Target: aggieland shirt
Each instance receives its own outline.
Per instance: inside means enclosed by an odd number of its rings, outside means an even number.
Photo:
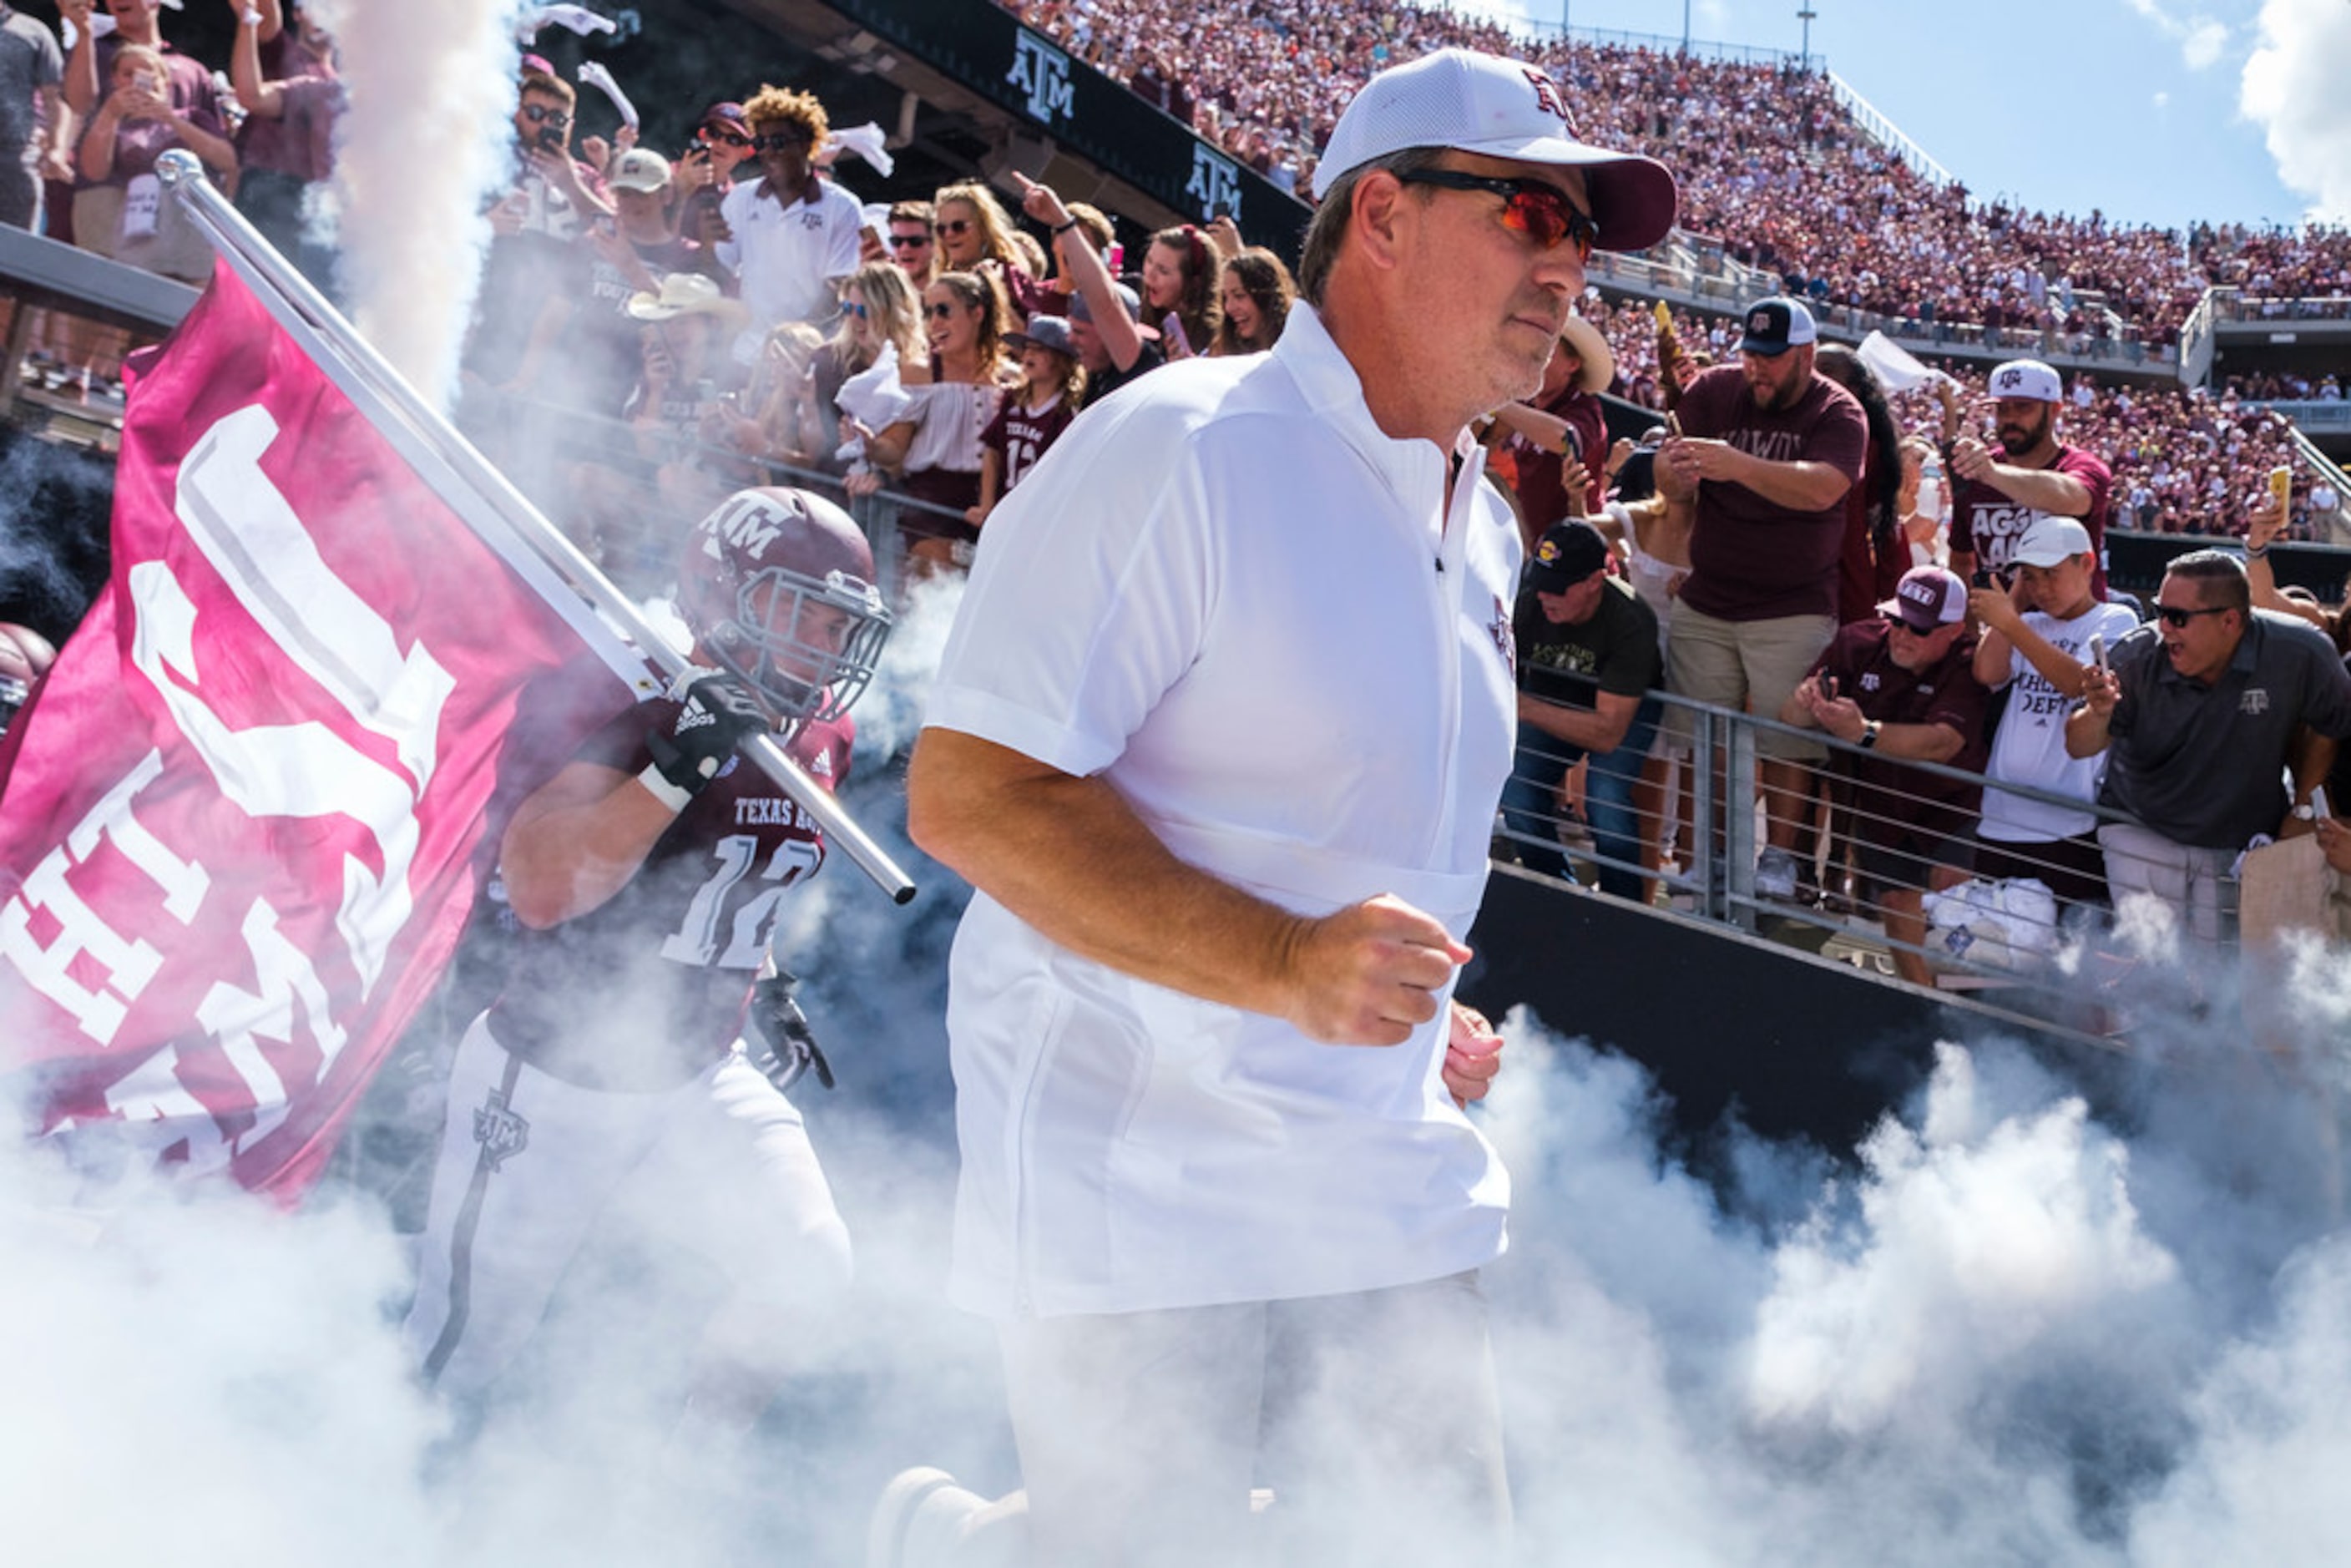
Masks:
[[[1691,571],[1680,596],[1692,609],[1720,620],[1745,622],[1801,615],[1835,616],[1838,605],[1838,568],[1845,525],[1844,497],[1814,512],[1792,511],[1740,485],[1708,480],[1700,486],[1690,547]],[[1856,483],[1862,475],[1867,443],[1866,418],[1855,399],[1817,372],[1793,407],[1769,411],[1757,407],[1740,368],[1723,365],[1705,371],[1686,389],[1677,412],[1685,434],[1719,439],[1747,454],[1773,462],[1810,461],[1830,465]]]
[[[2255,834],[2275,833],[2289,804],[2283,769],[2297,726],[2304,723],[2338,741],[2351,737],[2351,681],[2326,635],[2296,618],[2256,610],[2229,664],[2210,685],[2180,675],[2166,654],[2157,623],[2141,626],[2110,651],[2110,662],[2121,684],[2121,698],[2111,718],[2108,769],[2101,799],[2177,844],[2216,849],[2241,849]]]
[[[1961,480],[1953,491],[1949,547],[1952,552],[1972,554],[1980,570],[2004,570],[2011,565],[2017,542],[2038,512],[2017,503],[1986,483]],[[2095,558],[2093,591],[2102,601],[2106,595],[2105,527],[2113,481],[2107,463],[2084,449],[2062,445],[2045,471],[2066,474],[2082,481],[2091,493],[2090,508],[2079,518],[2090,535]],[[1998,461],[2011,461],[1995,453]]]

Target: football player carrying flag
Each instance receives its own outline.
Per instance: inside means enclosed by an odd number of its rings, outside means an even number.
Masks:
[[[34,1131],[95,1175],[156,1161],[292,1197],[315,1176],[366,1082],[444,966],[516,803],[600,724],[687,668],[684,651],[670,647],[202,183],[180,173],[174,193],[223,255],[213,286],[166,346],[135,370],[118,474],[111,580],[0,747],[0,1080],[26,1105]],[[741,744],[823,832],[904,898],[912,886],[763,732]]]

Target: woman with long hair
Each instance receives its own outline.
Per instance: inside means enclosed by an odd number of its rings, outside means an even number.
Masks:
[[[1014,370],[1006,346],[1009,311],[998,281],[984,272],[951,271],[939,275],[924,293],[924,324],[930,352],[928,382],[904,388],[912,402],[904,416],[867,440],[867,472],[851,476],[851,494],[866,496],[880,488],[883,471],[896,474],[903,493],[936,509],[908,519],[908,529],[918,537],[912,553],[925,559],[966,561],[977,532],[967,515],[979,502],[983,434],[996,413]]]
[[[1903,479],[1899,453],[1902,436],[1881,382],[1868,364],[1843,344],[1822,344],[1816,353],[1816,370],[1847,390],[1862,406],[1868,428],[1863,479],[1846,493],[1846,531],[1839,572],[1839,621],[1841,625],[1876,617],[1878,604],[1892,598],[1912,561],[1901,527],[1900,496]]]
[[[780,445],[804,454],[807,466],[840,471],[835,455],[842,442],[837,400],[844,382],[873,367],[885,348],[895,348],[902,383],[911,385],[929,379],[929,349],[923,331],[920,304],[909,277],[893,262],[864,264],[841,285],[842,317],[834,333],[810,359],[807,375],[793,385],[778,387],[774,425],[779,434],[796,429],[797,440],[786,434]]]
[[[1168,339],[1166,317],[1172,314],[1180,329],[1180,341],[1167,341],[1171,358],[1207,353],[1216,341],[1222,319],[1220,297],[1221,262],[1206,232],[1189,224],[1154,233],[1146,249],[1141,273],[1144,320]]]
[[[1210,353],[1220,356],[1260,352],[1271,349],[1281,335],[1297,288],[1288,268],[1275,253],[1263,247],[1249,247],[1228,258],[1224,265],[1221,289],[1222,320]]]

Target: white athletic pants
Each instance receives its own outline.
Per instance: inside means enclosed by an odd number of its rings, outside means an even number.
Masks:
[[[1196,1568],[1202,1564],[1491,1565],[1508,1560],[1510,1519],[1499,1404],[1482,1291],[1474,1272],[1404,1287],[1325,1298],[1007,1322],[998,1326],[1037,1568]],[[1251,1486],[1273,1489],[1271,1512],[1251,1521]]]
[[[526,1064],[497,1044],[484,1014],[467,1030],[453,1065],[447,1112],[405,1335],[423,1377],[458,1398],[475,1396],[496,1378],[540,1323],[556,1287],[600,1214],[620,1202],[632,1218],[705,1254],[727,1275],[736,1293],[721,1318],[766,1323],[779,1354],[789,1348],[794,1319],[847,1289],[850,1241],[796,1107],[737,1051],[678,1089],[656,1093],[608,1092],[570,1085]]]

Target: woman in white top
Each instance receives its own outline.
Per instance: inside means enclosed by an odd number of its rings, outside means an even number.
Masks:
[[[904,494],[945,510],[908,517],[909,531],[918,536],[912,553],[928,559],[968,559],[968,549],[978,534],[965,514],[979,501],[983,433],[998,408],[1008,379],[1015,372],[1003,342],[1009,313],[997,281],[986,274],[958,271],[943,274],[930,284],[924,295],[924,324],[931,352],[931,381],[904,389],[912,402],[905,416],[872,436],[866,451],[872,472],[851,477],[852,495],[870,494],[880,487],[883,470],[895,475]]]

